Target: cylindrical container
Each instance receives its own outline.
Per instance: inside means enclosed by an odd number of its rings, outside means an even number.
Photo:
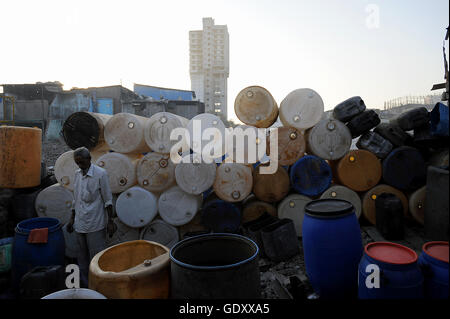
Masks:
[[[434,299],[448,299],[449,295],[449,242],[436,241],[434,242],[429,242],[424,244],[418,262],[422,270],[424,277],[424,292],[425,298]]]
[[[404,131],[395,123],[380,123],[379,125],[374,128],[374,132],[378,134],[389,141],[395,147],[404,146],[407,141],[409,137],[409,135]]]
[[[430,113],[431,131],[432,136],[442,136],[449,137],[449,107],[443,103],[439,102],[435,106]]]
[[[73,193],[66,188],[58,184],[55,184],[51,186],[46,188],[39,193],[35,201],[35,208],[36,212],[39,217],[49,217],[58,219],[63,225],[67,223],[70,220],[72,212],[72,206],[74,198]]]
[[[332,299],[343,298],[356,295],[358,276],[358,265],[362,255],[363,248],[359,224],[352,205],[347,201],[331,199],[323,199],[310,202],[305,207],[305,215],[302,227],[302,238],[306,271],[311,284],[315,292],[323,299]]]
[[[271,126],[276,120],[278,116],[278,106],[270,92],[264,88],[259,86],[249,86],[240,91],[236,97],[234,105],[235,113],[239,120],[248,125],[260,128],[266,128]]]
[[[353,139],[369,131],[373,128],[377,126],[381,121],[377,113],[373,110],[367,110],[352,118],[347,124],[347,126],[351,133]]]
[[[121,222],[119,218],[117,217],[116,217],[112,219],[117,228],[116,233],[115,231],[113,235],[111,238],[108,234],[106,237],[106,243],[107,247],[110,247],[121,243],[130,241],[139,240],[140,238],[140,229],[130,227]]]
[[[138,186],[134,186],[121,193],[119,196],[116,203],[116,210],[118,218],[126,225],[133,228],[141,228],[148,224],[156,217],[158,210],[157,204],[158,200],[156,196],[150,192]]]
[[[354,117],[366,110],[366,106],[364,102],[360,96],[356,96],[348,99],[340,103],[334,107],[333,112],[333,117],[338,120],[345,123],[349,121]]]
[[[56,179],[60,185],[67,188],[73,192],[74,186],[74,181],[76,170],[80,169],[79,168],[74,159],[74,151],[72,150],[64,153],[59,156],[56,160],[54,170]]]
[[[358,219],[361,215],[362,209],[362,205],[360,196],[354,191],[347,187],[340,185],[334,185],[329,188],[321,195],[320,199],[336,199],[345,200],[351,203],[355,209],[355,213]]]
[[[261,164],[253,170],[253,192],[257,198],[263,201],[271,203],[277,202],[284,198],[288,194],[290,187],[289,176],[284,167],[278,166],[277,171],[273,174],[261,174],[261,167],[266,166],[265,164]]]
[[[0,274],[4,272],[8,272],[11,268],[12,251],[13,237],[7,237],[9,238],[4,238],[0,239]]]
[[[242,214],[242,222],[243,224],[257,219],[265,213],[267,213],[275,217],[277,216],[277,208],[271,204],[257,199],[255,195],[251,194],[250,196],[245,199],[243,203]]]
[[[207,113],[202,113],[193,117],[188,123],[186,127],[190,140],[189,147],[196,153],[203,153],[204,158],[209,160],[222,157],[226,152],[225,140],[226,129],[224,123],[218,116]],[[206,147],[210,150],[214,150],[215,155],[207,154]]]
[[[215,181],[213,187],[215,194],[222,200],[230,202],[238,202],[242,201],[251,193],[253,184],[252,170],[250,167],[243,164],[235,163],[223,163],[217,168]]]
[[[165,246],[165,247],[172,248],[179,240],[179,236],[178,229],[171,225],[160,219],[156,219],[140,231],[140,239],[155,242]]]
[[[384,242],[376,242],[365,245],[364,254],[359,265],[358,295],[359,299],[418,299],[423,298],[423,276],[417,262],[417,254],[409,248],[396,243]]]
[[[124,154],[113,152],[111,152],[104,155],[97,159],[96,164],[100,167],[106,170],[107,174],[108,174],[110,187],[113,194],[117,194],[123,192],[137,183],[136,171],[136,167],[138,162],[141,157],[139,154]]]
[[[0,188],[26,188],[39,186],[41,181],[42,142],[42,129],[13,126],[0,126],[0,151],[1,149],[0,164],[1,171],[0,178]]]
[[[277,127],[278,141],[278,164],[282,166],[288,166],[293,164],[304,155],[306,147],[306,143],[305,138],[302,132],[297,129],[293,127]],[[270,155],[270,134],[267,138],[267,142],[266,151],[267,155]]]
[[[298,160],[290,169],[290,179],[292,187],[299,193],[308,196],[317,196],[324,192],[331,184],[332,176],[331,168],[326,161],[318,157],[311,155],[307,155]]]
[[[402,202],[398,197],[391,193],[382,193],[377,197],[375,201],[376,213],[376,227],[384,238],[388,240],[400,240],[404,238],[404,219],[403,206]]]
[[[428,110],[424,107],[419,107],[403,113],[398,116],[394,121],[405,131],[409,131],[423,126],[428,123],[430,119]]]
[[[425,238],[432,240],[440,240],[449,241],[449,183],[449,171],[435,167],[429,165],[427,173],[427,180],[425,216],[424,220],[425,234]]]
[[[404,146],[393,150],[383,161],[383,179],[385,183],[402,190],[415,190],[423,186],[426,181],[426,165],[422,156],[418,150],[414,148],[406,146]]]
[[[254,164],[262,160],[264,153],[262,148],[266,146],[266,152],[268,152],[268,147],[262,143],[264,143],[266,139],[266,133],[263,129],[259,129],[255,127],[246,125],[239,125],[233,128],[227,128],[226,148],[227,154],[227,161],[230,160],[233,162],[248,165]]]
[[[206,200],[201,211],[202,221],[203,224],[214,232],[220,233],[224,232],[229,233],[234,233],[238,231],[241,224],[242,218],[242,213],[240,207],[233,203],[222,200],[218,198],[215,194],[211,194]]]
[[[374,132],[370,131],[360,136],[356,144],[359,149],[367,150],[371,152],[381,159],[385,158],[392,150],[393,146],[388,140],[384,138],[380,135]]]
[[[175,166],[168,154],[161,154],[154,152],[150,152],[138,161],[136,168],[137,178],[138,184],[143,188],[151,192],[160,193],[175,185]]]
[[[339,183],[355,191],[361,192],[362,191],[366,191],[377,185],[381,178],[382,174],[382,168],[380,160],[371,152],[364,150],[355,150],[351,151],[339,161],[336,167],[337,177]]]
[[[179,186],[173,186],[160,195],[158,202],[158,206],[159,214],[163,220],[173,226],[180,226],[189,223],[195,216],[201,207],[203,199],[201,195],[194,195],[186,193]]]
[[[257,299],[261,297],[260,276],[258,261],[258,246],[249,238],[235,234],[206,234],[185,239],[172,248],[170,252],[171,264],[171,297],[177,299],[220,299],[224,298],[241,299]]]
[[[371,224],[376,225],[376,209],[375,202],[378,196],[384,193],[389,193],[393,194],[401,200],[404,214],[406,218],[408,211],[408,202],[407,198],[404,193],[397,189],[391,186],[383,184],[379,184],[364,194],[362,198],[362,211],[364,216]]]
[[[173,113],[167,112],[158,112],[150,117],[147,122],[144,130],[144,134],[145,140],[148,146],[154,151],[163,154],[169,154],[172,148],[177,142],[177,140],[171,140],[170,137],[172,131],[177,128],[185,128],[189,120]]]
[[[277,262],[287,260],[300,253],[300,248],[293,220],[287,218],[285,219],[281,219],[261,229],[260,234],[265,253],[270,260]]]
[[[298,237],[302,237],[302,226],[305,213],[304,209],[307,204],[313,200],[306,196],[298,194],[290,194],[279,203],[277,208],[278,210],[278,217],[281,219],[291,219],[294,223],[295,230]]]
[[[426,186],[423,186],[423,187],[417,190],[409,196],[409,210],[413,218],[419,223],[423,225],[424,225],[424,219],[426,199]]]
[[[147,123],[148,118],[128,113],[118,113],[113,116],[106,124],[104,131],[104,135],[106,142],[111,150],[122,153],[143,153],[151,151],[145,140],[144,133],[144,129]]]
[[[68,117],[63,124],[62,133],[64,140],[69,147],[74,150],[80,147],[85,147],[92,151],[108,150],[109,148],[104,139],[104,127],[112,115],[88,112],[75,112]]]
[[[280,119],[284,126],[296,128],[300,130],[305,130],[314,126],[320,121],[324,112],[324,104],[320,95],[312,89],[304,88],[302,89],[298,89],[291,92],[284,98],[280,105],[279,114]]]
[[[12,253],[12,267],[13,289],[18,289],[22,276],[37,266],[64,265],[65,246],[61,222],[54,218],[42,217],[38,217],[22,221],[16,226]],[[28,243],[29,235],[34,229],[48,228],[47,243]]]
[[[55,292],[45,296],[40,299],[107,299],[105,296],[93,290],[85,288],[73,288],[69,289],[66,289]]]
[[[345,124],[337,120],[332,119],[322,120],[313,127],[305,132],[305,137],[307,144],[307,154],[314,155],[326,160],[336,160],[343,157],[350,149],[352,141],[352,138],[349,130],[345,125]]]
[[[169,297],[170,285],[170,268],[169,249],[162,245],[154,242],[143,240],[137,240],[116,245],[108,248],[100,252],[92,259],[89,269],[89,289],[95,290],[109,299],[166,299]]]
[[[214,162],[210,163],[201,162],[196,156],[190,155],[186,155],[183,159],[183,161],[176,165],[175,171],[175,175],[176,181],[179,187],[184,191],[190,194],[197,195],[201,194],[213,186],[216,176],[216,170],[217,166]]]

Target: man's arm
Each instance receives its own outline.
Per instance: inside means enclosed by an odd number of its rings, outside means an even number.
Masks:
[[[103,174],[100,179],[100,190],[103,201],[108,214],[107,232],[111,238],[113,234],[117,229],[117,227],[114,223],[113,220],[114,214],[113,216],[112,194],[109,183],[109,179],[107,175],[108,174]]]

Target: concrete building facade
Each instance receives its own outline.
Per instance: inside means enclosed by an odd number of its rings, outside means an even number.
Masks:
[[[229,37],[228,30],[226,25],[215,25],[213,18],[203,18],[203,30],[189,31],[190,57],[190,68],[191,88],[195,93],[198,99],[205,104],[205,112],[215,114],[227,121],[227,80],[229,76]]]

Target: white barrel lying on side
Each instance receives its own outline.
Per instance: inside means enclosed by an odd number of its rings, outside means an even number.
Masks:
[[[284,98],[280,105],[279,114],[280,120],[283,124],[285,126],[293,127],[301,130],[305,130],[314,126],[321,120],[324,112],[324,104],[320,95],[312,89],[305,88],[301,89],[298,89],[291,92]]]
[[[108,175],[110,184],[111,192],[116,194],[124,191],[133,186],[137,183],[136,170],[136,166],[141,156],[137,154],[123,154],[114,152],[110,152],[103,155],[97,159],[96,164],[100,167],[106,170]]]
[[[139,240],[140,236],[140,231],[139,229],[130,227],[121,222],[119,218],[115,217],[113,221],[117,228],[116,232],[114,233],[112,237],[106,236],[106,243],[107,247],[110,247],[114,245],[129,241]]]
[[[140,159],[136,167],[138,185],[145,189],[152,192],[160,193],[166,190],[175,184],[175,165],[171,160],[169,154],[161,154],[154,152],[150,152]]]
[[[150,192],[138,186],[134,186],[121,193],[119,196],[116,203],[116,210],[118,218],[126,225],[133,228],[141,228],[148,224],[154,219],[157,214],[158,209],[157,204],[157,197]]]
[[[338,199],[345,200],[349,202],[354,206],[356,215],[358,219],[361,215],[362,211],[362,205],[360,196],[354,191],[347,187],[340,185],[334,185],[329,188],[321,195],[320,199]]]
[[[143,117],[128,113],[117,113],[107,122],[104,131],[104,137],[110,149],[116,152],[125,153],[142,153],[149,152],[150,149],[145,140],[144,131],[148,118]]]
[[[57,183],[46,188],[40,192],[36,198],[35,203],[35,208],[36,212],[39,217],[49,217],[58,219],[62,224],[66,224],[70,220],[72,212],[72,208],[74,197],[72,192],[66,188]]]
[[[85,288],[69,288],[71,289],[66,289],[52,293],[41,298],[42,299],[107,299],[105,296],[94,290],[89,289]]]
[[[294,222],[295,229],[298,237],[302,237],[302,225],[305,213],[304,208],[312,199],[306,196],[298,194],[291,194],[286,197],[279,203],[278,208],[278,218],[283,219],[285,218],[290,219]]]
[[[213,185],[215,194],[222,200],[230,202],[238,202],[242,201],[251,193],[253,185],[252,169],[250,167],[243,164],[235,163],[223,163],[217,168],[215,181]]]
[[[228,136],[229,139],[226,145],[227,161],[230,161],[247,165],[251,165],[261,161],[265,152],[263,148],[266,147],[266,141],[267,137],[264,129],[259,129],[255,127],[246,125],[239,125],[234,128],[226,128],[230,133],[233,129],[233,133],[236,138],[231,139],[231,135]],[[258,154],[262,153],[260,157]]]
[[[206,163],[202,162],[198,157],[191,155],[186,155],[183,159],[183,161],[176,165],[175,172],[176,181],[179,187],[184,191],[190,194],[197,195],[201,194],[213,186],[215,180],[216,174],[216,170],[217,166],[214,162],[210,163]],[[184,161],[190,162],[185,164]]]
[[[158,201],[158,206],[159,214],[163,220],[173,226],[181,226],[190,222],[195,216],[201,207],[202,203],[202,195],[194,195],[186,193],[179,186],[174,186],[161,194]]]
[[[75,173],[79,168],[74,160],[74,152],[75,151],[71,150],[64,153],[59,156],[55,163],[54,171],[55,177],[60,185],[67,188],[73,192],[74,187],[74,183]]]
[[[413,218],[419,223],[423,225],[424,225],[425,208],[426,200],[426,186],[424,186],[419,189],[413,192],[409,197],[409,210]]]
[[[155,220],[144,228],[143,228],[141,232],[140,239],[150,241],[156,242],[165,246],[171,249],[179,240],[179,236],[178,229],[171,225],[160,219],[155,219]]]
[[[148,146],[155,152],[164,154],[168,154],[171,152],[171,148],[177,143],[177,140],[171,140],[170,137],[172,131],[177,128],[185,128],[190,120],[172,113],[166,112],[158,112],[149,118],[147,122],[144,130],[144,134],[145,140]],[[185,143],[182,144],[186,145],[185,148],[187,147],[185,138],[183,138]]]

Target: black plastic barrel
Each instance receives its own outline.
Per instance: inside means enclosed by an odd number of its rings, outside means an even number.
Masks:
[[[374,132],[370,131],[363,134],[357,141],[356,146],[360,149],[364,149],[369,151],[375,154],[378,158],[382,159],[386,157],[392,150],[393,146],[388,140],[384,138],[380,135]]]
[[[258,257],[258,246],[250,238],[235,234],[214,233],[187,238],[177,243],[170,251],[171,265],[171,297],[177,299],[257,299],[261,297],[260,276]]]
[[[361,113],[354,117],[346,124],[352,134],[352,138],[355,138],[369,131],[373,128],[377,126],[381,121],[377,113],[373,110],[367,110]]]
[[[245,234],[257,244],[259,248],[259,253],[262,258],[266,256],[262,239],[261,232],[263,228],[272,224],[279,220],[275,217],[267,213],[265,213],[257,219],[253,221],[247,223],[243,225]]]
[[[63,137],[66,143],[71,149],[75,149],[83,146],[89,149],[94,148],[99,143],[101,130],[97,121],[94,117],[87,112],[75,112],[68,117],[65,121],[63,125],[62,131]]]
[[[45,296],[49,294],[66,288],[65,284],[65,280],[66,276],[64,267],[60,265],[56,265],[52,266],[38,266],[34,268],[23,276],[20,285],[20,299],[40,299]]]
[[[375,127],[373,132],[377,133],[389,141],[396,147],[403,146],[410,137],[407,133],[400,128],[397,124],[393,123],[382,123]]]
[[[409,131],[423,126],[427,124],[430,120],[429,111],[424,107],[419,107],[403,113],[399,115],[396,119],[396,123],[405,131]]]
[[[365,103],[360,96],[356,96],[348,99],[342,102],[335,106],[333,110],[333,117],[338,120],[344,123],[350,121],[354,117],[359,114],[365,111],[366,107]]]
[[[300,247],[295,228],[294,223],[291,219],[282,219],[265,227],[261,231],[261,237],[263,244],[265,253],[269,259],[276,262],[285,261],[300,253]]]
[[[399,240],[404,238],[404,211],[403,206],[401,201],[398,197],[393,194],[389,193],[383,193],[376,197],[375,201],[376,213],[376,227],[384,238],[388,240]]]

